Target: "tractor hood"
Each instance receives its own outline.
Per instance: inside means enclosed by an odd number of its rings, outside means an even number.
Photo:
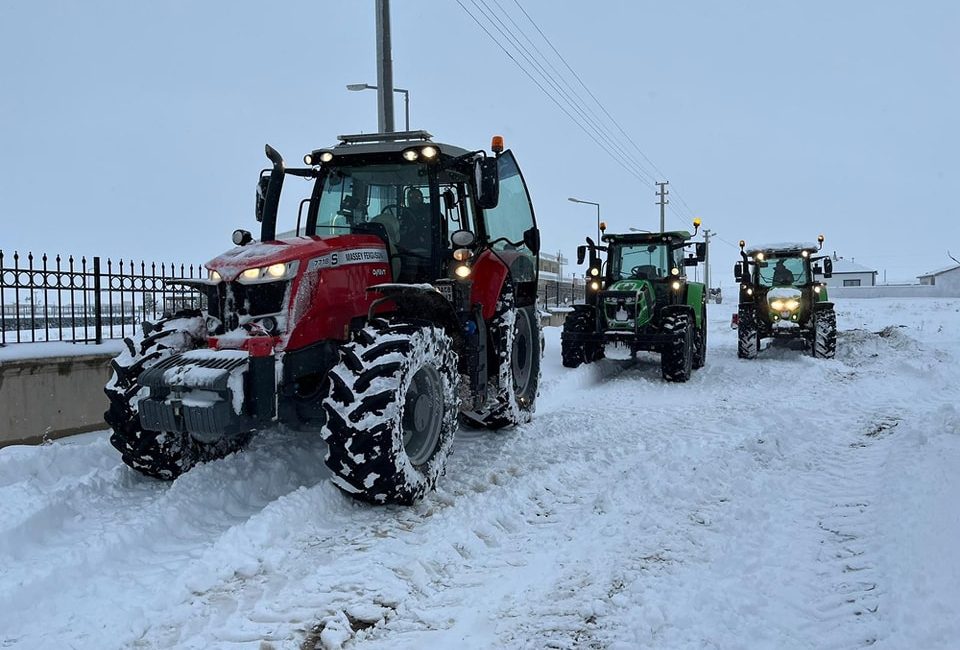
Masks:
[[[367,234],[351,234],[337,236],[315,237],[292,237],[266,242],[257,242],[233,248],[205,264],[207,268],[220,274],[223,280],[232,281],[245,270],[298,261],[304,264],[311,263],[331,253],[342,251],[349,254],[352,250],[361,255],[366,254],[369,261],[387,261],[384,243],[378,237]]]
[[[641,291],[644,284],[649,281],[638,279],[626,279],[617,281],[607,287],[607,290],[612,291],[632,291],[636,293]]]

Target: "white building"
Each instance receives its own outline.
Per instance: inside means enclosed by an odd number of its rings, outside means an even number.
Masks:
[[[833,259],[833,270],[831,278],[825,279],[818,275],[815,279],[826,283],[828,288],[865,286],[875,286],[878,272],[876,270],[855,262],[853,258],[849,259],[837,256],[834,252]]]
[[[929,285],[938,287],[937,294],[948,296],[960,296],[960,265],[955,265],[934,271],[918,276],[921,285]]]

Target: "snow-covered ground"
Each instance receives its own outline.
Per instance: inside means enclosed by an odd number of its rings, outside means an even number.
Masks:
[[[530,426],[494,434],[462,431],[439,489],[413,508],[372,508],[346,499],[326,479],[322,443],[281,432],[263,433],[246,452],[195,469],[170,485],[149,480],[124,467],[102,432],[38,447],[0,449],[0,647],[35,648],[625,648],[956,648],[960,643],[960,406],[960,300],[901,299],[841,302],[838,358],[825,362],[785,348],[766,349],[755,362],[736,359],[735,333],[728,327],[734,304],[711,305],[708,363],[686,385],[663,384],[654,358],[608,360],[571,371],[559,366],[559,330],[549,328],[539,411]]]

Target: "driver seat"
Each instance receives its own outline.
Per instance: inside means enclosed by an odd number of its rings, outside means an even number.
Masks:
[[[659,278],[659,268],[654,265],[643,265],[638,267],[637,275],[638,279],[653,280]]]
[[[401,261],[397,249],[397,244],[399,240],[399,221],[395,215],[387,212],[383,212],[371,220],[372,223],[377,223],[383,225],[388,241],[388,251],[393,279],[394,282],[398,281],[400,271]]]

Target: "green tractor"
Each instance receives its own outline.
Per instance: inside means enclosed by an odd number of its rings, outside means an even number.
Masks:
[[[565,367],[574,368],[603,358],[606,344],[610,343],[628,347],[634,357],[639,349],[661,354],[661,371],[664,379],[673,382],[687,382],[693,370],[704,365],[706,353],[706,292],[704,284],[687,280],[685,269],[705,260],[707,244],[691,241],[701,222],[696,218],[694,234],[684,231],[650,233],[604,234],[601,239],[606,246],[596,244],[588,237],[586,246],[578,246],[578,263],[582,264],[589,250],[585,304],[577,304],[565,320],[561,337],[562,362]],[[694,251],[685,256],[685,250],[692,246]],[[601,253],[606,253],[606,263],[602,260]]]
[[[831,358],[835,356],[837,336],[834,306],[828,299],[826,284],[815,280],[817,274],[829,279],[832,275],[832,258],[816,255],[822,248],[824,237],[820,235],[817,243],[787,243],[760,245],[747,248],[743,240],[739,241],[742,260],[735,265],[734,274],[740,286],[739,312],[733,316],[738,332],[738,358],[753,359],[758,356],[762,339],[769,338],[799,340],[816,358]],[[822,261],[822,266],[815,263]]]

